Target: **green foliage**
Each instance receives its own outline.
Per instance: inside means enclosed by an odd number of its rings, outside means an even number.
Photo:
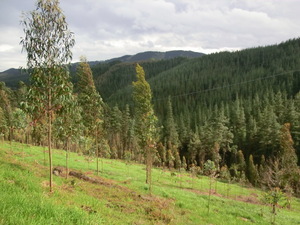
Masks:
[[[91,172],[96,170],[96,165],[92,165],[88,171],[83,157],[70,152],[70,170],[80,171],[88,176],[92,176],[108,183],[108,186],[104,185],[94,184],[73,178],[68,181],[58,176],[54,178],[57,189],[52,195],[45,194],[46,189],[45,185],[47,175],[42,166],[43,158],[42,148],[28,145],[22,145],[13,142],[13,151],[9,151],[10,146],[7,142],[0,146],[0,184],[2,192],[0,196],[0,223],[7,224],[112,224],[132,224],[137,223],[144,224],[169,223],[182,225],[187,224],[205,224],[226,225],[252,223],[265,225],[270,224],[269,210],[261,216],[261,206],[255,196],[261,196],[263,192],[257,189],[243,187],[237,184],[227,184],[214,180],[218,187],[217,196],[212,189],[210,208],[211,206],[211,216],[207,216],[207,204],[209,187],[210,183],[208,178],[203,176],[191,177],[189,173],[181,173],[170,177],[170,172],[153,168],[153,180],[155,180],[152,196],[147,195],[149,187],[144,185],[144,173],[143,166],[134,163],[128,164],[124,161],[119,160],[101,159],[105,165],[100,178]],[[292,210],[281,208],[276,217],[277,224],[298,224],[300,205],[298,199],[292,197],[291,202]],[[64,154],[59,150],[55,150],[53,157],[56,166],[63,165],[65,161]],[[128,180],[128,174],[124,172],[125,168],[130,169],[131,182],[123,182]],[[257,205],[246,201],[250,199],[256,201]],[[97,213],[90,213],[91,209]]]
[[[216,167],[214,162],[210,160],[207,160],[204,164],[204,172],[205,174],[214,176],[214,175],[216,171]]]
[[[136,132],[140,141],[140,145],[143,149],[147,145],[152,144],[157,134],[156,131],[156,127],[157,119],[154,113],[151,101],[152,99],[152,95],[149,83],[145,79],[145,74],[143,68],[137,63],[136,69],[137,81],[133,83],[133,98],[135,105]]]
[[[83,124],[85,127],[85,135],[94,135],[96,128],[97,130],[96,121],[99,120],[103,120],[103,107],[104,105],[101,97],[99,93],[97,92],[94,84],[92,72],[89,65],[84,57],[82,57],[80,62],[77,67],[78,82],[76,86],[76,89],[78,93],[78,105],[82,108],[81,115],[83,120]]]
[[[7,123],[3,109],[0,107],[0,131],[1,139],[4,137],[7,131]]]
[[[265,204],[267,204],[271,205],[272,209],[272,213],[273,215],[271,220],[271,224],[275,224],[276,212],[276,208],[279,207],[279,203],[284,204],[281,206],[285,206],[287,203],[286,198],[284,194],[280,189],[281,188],[276,187],[267,193],[264,193],[263,198],[264,199],[262,199]]]
[[[72,96],[73,86],[69,80],[69,75],[68,68],[64,65],[73,59],[71,49],[74,45],[75,41],[72,33],[68,30],[68,26],[66,22],[65,17],[60,9],[58,0],[38,0],[36,9],[26,14],[22,21],[23,29],[25,36],[21,41],[23,48],[27,53],[27,64],[30,74],[30,81],[31,85],[27,95],[27,100],[25,107],[35,122],[46,116],[48,128],[49,168],[50,180],[50,193],[52,190],[52,154],[51,150],[52,132],[52,123],[54,118],[54,114],[63,108],[70,97]]]
[[[259,178],[258,175],[257,167],[254,165],[253,156],[251,155],[250,154],[247,168],[247,175],[248,179],[253,186],[257,185],[258,179]]]
[[[168,101],[167,110],[165,122],[164,129],[164,138],[167,143],[171,145],[178,146],[179,144],[179,140],[177,131],[175,122],[173,117],[173,113],[171,99],[169,96]]]
[[[151,193],[151,181],[152,177],[151,174],[153,161],[153,157],[156,150],[155,149],[157,133],[156,125],[157,123],[157,118],[154,113],[153,108],[151,103],[152,97],[150,86],[145,79],[145,74],[143,68],[137,63],[136,70],[137,81],[133,83],[133,95],[132,95],[135,105],[136,132],[139,139],[139,143],[140,147],[145,154],[146,170],[146,183],[149,184],[149,190]]]

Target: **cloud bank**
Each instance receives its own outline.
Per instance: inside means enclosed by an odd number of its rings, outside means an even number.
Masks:
[[[256,0],[134,0],[60,0],[60,5],[66,16],[69,27],[75,34],[76,44],[73,50],[74,61],[78,61],[81,55],[85,55],[88,60],[103,60],[127,54],[133,54],[144,51],[191,50],[200,52],[209,53],[226,50],[237,50],[245,48],[275,44],[299,36],[300,26],[300,15],[298,11],[300,7],[300,0],[270,0],[266,1]],[[20,39],[23,35],[20,23],[22,11],[34,10],[35,0],[2,0],[0,4],[0,28],[2,32],[0,39],[0,71],[13,67],[26,66],[26,53],[21,54]]]

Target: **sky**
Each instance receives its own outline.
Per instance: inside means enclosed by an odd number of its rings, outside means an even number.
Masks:
[[[277,44],[293,38],[298,38],[300,30],[300,0],[294,0],[158,0],[60,0],[60,6],[64,13],[70,30],[74,32],[76,44],[72,50],[73,54],[73,62],[79,61],[80,56],[84,56],[90,61],[103,60],[126,55],[132,55],[140,52],[152,51],[189,50],[208,54],[221,51],[235,51],[247,48]],[[27,12],[35,9],[36,0],[0,0],[0,72],[12,68],[26,67],[26,52],[22,52],[21,39],[24,35],[22,26],[20,22],[22,18],[22,12]]]

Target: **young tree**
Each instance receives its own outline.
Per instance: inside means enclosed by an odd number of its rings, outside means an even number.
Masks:
[[[240,179],[241,176],[243,172],[244,173],[246,168],[246,164],[244,156],[242,150],[239,150],[237,153],[237,170],[239,173],[238,175]]]
[[[50,177],[50,192],[52,192],[52,150],[51,146],[52,132],[52,124],[55,117],[54,114],[60,110],[64,105],[66,98],[71,96],[72,85],[69,79],[69,74],[66,65],[72,58],[71,48],[76,44],[72,33],[69,31],[65,16],[59,6],[59,0],[38,0],[36,6],[35,10],[25,14],[22,22],[25,35],[21,41],[23,48],[27,53],[27,65],[30,76],[31,85],[28,94],[28,105],[34,120],[37,120],[45,114],[47,118],[49,159]]]
[[[280,148],[279,157],[280,165],[282,173],[281,181],[283,186],[290,186],[296,190],[299,183],[300,172],[298,167],[297,164],[298,159],[294,148],[294,144],[290,131],[290,125],[289,123],[285,123],[282,127],[280,131]]]
[[[93,138],[96,149],[97,165],[97,175],[99,170],[99,139],[101,139],[102,132],[103,112],[103,103],[102,99],[100,95],[96,90],[93,78],[92,71],[85,57],[81,57],[81,61],[77,68],[77,75],[79,79],[77,84],[78,98],[79,105],[83,108],[82,113],[83,124],[85,128],[85,136]]]
[[[223,106],[219,108],[221,109],[215,109],[216,118],[214,120],[212,125],[213,127],[212,133],[213,143],[214,143],[211,149],[211,151],[218,157],[214,157],[217,158],[212,160],[216,163],[216,167],[220,166],[219,164],[220,162],[222,166],[226,164],[225,160],[225,156],[227,152],[231,151],[231,144],[233,143],[233,139],[234,137],[230,129],[229,128],[229,120],[225,113],[225,109]],[[219,158],[218,153],[220,153],[221,158],[219,162],[215,159]]]
[[[0,82],[0,108],[2,108],[3,116],[3,128],[7,128],[3,130],[7,130],[9,134],[9,139],[11,142],[12,138],[12,131],[11,127],[12,119],[12,109],[10,97],[9,91],[4,82]],[[5,134],[6,132],[2,133]]]
[[[208,207],[208,215],[210,211],[211,196],[212,192],[212,184],[216,174],[216,170],[215,163],[213,161],[209,160],[207,160],[204,164],[204,173],[209,176],[210,180],[209,185],[209,190]]]
[[[82,109],[78,104],[77,98],[74,94],[68,103],[67,101],[68,106],[63,108],[62,112],[61,117],[57,119],[54,125],[57,129],[56,130],[56,135],[59,140],[63,141],[65,145],[66,155],[66,180],[68,177],[68,162],[70,146],[71,142],[76,142],[80,137],[82,133],[83,128],[82,123],[81,113]]]
[[[130,134],[129,136],[130,124],[131,120],[130,113],[129,105],[126,105],[124,112],[122,112],[121,130],[121,140],[123,151],[123,152],[131,150],[130,152],[131,158],[132,156],[132,149],[130,149]]]
[[[172,106],[171,99],[172,98],[168,97],[167,109],[165,125],[164,126],[164,132],[165,138],[167,143],[171,143],[172,146],[178,147],[179,143],[179,139],[178,134],[173,116],[173,111]]]
[[[258,122],[258,133],[257,133],[259,140],[260,147],[260,151],[266,156],[274,156],[279,146],[280,126],[278,122],[277,117],[272,106],[271,105],[267,105],[264,109],[260,115]]]
[[[100,95],[97,91],[94,83],[92,71],[85,57],[81,57],[81,61],[77,67],[77,75],[79,80],[77,84],[76,89],[78,93],[78,101],[83,110],[82,113],[83,123],[86,129],[86,135],[94,136],[95,130],[95,123],[97,119],[102,119],[103,109],[103,103],[102,99]]]
[[[151,192],[151,172],[153,157],[155,150],[155,145],[156,127],[157,119],[154,114],[153,107],[151,103],[152,95],[149,83],[145,80],[145,73],[142,67],[137,63],[136,70],[137,81],[133,83],[133,98],[135,106],[136,129],[136,133],[139,138],[139,144],[144,153],[146,161],[146,183],[148,183],[150,187]]]
[[[16,108],[12,113],[12,119],[10,125],[12,130],[19,130],[20,132],[20,134],[19,141],[23,142],[25,138],[24,136],[25,132],[25,129],[27,125],[27,120],[26,115],[24,111],[18,108]],[[14,132],[10,132],[12,133],[12,138],[14,138],[13,133]]]
[[[7,129],[7,123],[3,109],[0,106],[0,137],[3,142],[4,140],[4,139]]]
[[[253,160],[253,156],[251,155],[249,156],[248,167],[248,178],[251,184],[255,186],[256,186],[259,177],[258,172]]]

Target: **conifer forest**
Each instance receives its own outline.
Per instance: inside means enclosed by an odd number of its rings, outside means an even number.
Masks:
[[[21,73],[29,79],[24,81],[15,80],[7,85],[3,79],[0,85],[0,138],[4,141],[13,141],[38,146],[46,146],[49,160],[49,187],[51,192],[56,189],[52,184],[53,169],[52,150],[57,149],[65,150],[66,154],[75,153],[94,158],[97,165],[96,172],[100,174],[98,159],[103,158],[128,161],[146,165],[145,182],[151,186],[151,171],[153,167],[173,171],[184,171],[201,175],[210,176],[213,169],[213,177],[231,182],[241,183],[266,190],[277,188],[300,198],[300,39],[291,39],[275,45],[257,47],[231,52],[222,52],[204,55],[195,58],[181,57],[123,62],[118,60],[91,63],[83,56],[80,62],[71,64],[73,47],[76,42],[74,34],[69,29],[65,18],[56,1],[39,0],[36,11],[29,12],[22,23],[24,32],[20,45],[27,54],[27,68]]]

